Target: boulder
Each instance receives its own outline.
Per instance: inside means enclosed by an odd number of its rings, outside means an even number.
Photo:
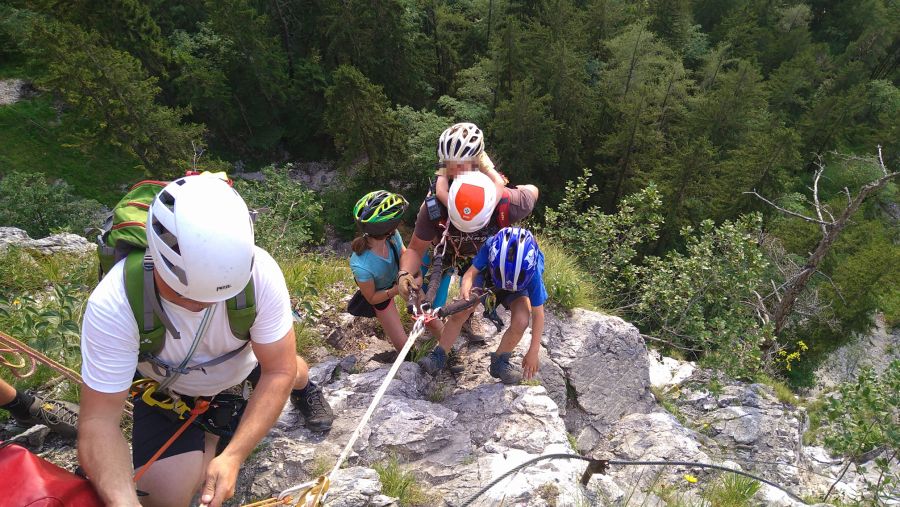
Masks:
[[[650,391],[649,369],[646,346],[637,328],[621,319],[586,310],[577,309],[563,319],[548,314],[542,341],[551,361],[561,370],[565,383],[554,381],[548,385],[548,389],[554,389],[550,396],[555,400],[566,399],[565,418],[567,429],[579,438],[579,448],[583,444],[590,447],[618,421],[623,417],[635,413],[650,413],[654,408],[655,402]],[[551,376],[556,376],[551,366]]]
[[[68,233],[55,234],[42,239],[31,239],[25,231],[12,227],[0,227],[0,251],[4,251],[7,247],[12,246],[34,251],[44,255],[59,253],[84,254],[96,251],[96,245],[79,235]]]

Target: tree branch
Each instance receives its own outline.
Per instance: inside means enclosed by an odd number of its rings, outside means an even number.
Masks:
[[[818,195],[818,183],[821,176],[824,171],[824,166],[821,161],[821,157],[820,156],[816,164],[819,168],[815,171],[814,180],[812,191],[813,191],[814,207],[818,218],[820,222],[820,228],[824,236],[827,232],[827,231],[822,214],[822,207]],[[832,223],[834,221],[832,216]]]
[[[748,194],[753,195],[768,204],[780,211],[786,214],[797,217],[809,222],[822,225],[831,225],[830,223],[803,215],[783,208],[777,205],[771,201],[758,194],[755,190],[751,192],[743,192],[743,194]]]

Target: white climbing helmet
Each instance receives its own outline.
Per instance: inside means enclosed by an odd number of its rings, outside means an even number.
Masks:
[[[497,203],[497,189],[493,181],[486,175],[480,172],[470,171],[457,176],[453,181],[449,191],[448,206],[449,217],[452,224],[461,232],[470,233],[477,231],[488,225]]]
[[[168,184],[156,197],[150,207],[147,219],[147,234],[148,248],[156,268],[164,282],[181,295],[192,300],[209,303],[227,300],[242,291],[250,280],[254,256],[254,232],[250,214],[244,201],[228,183],[213,175],[197,175],[180,178]]]
[[[484,149],[484,137],[482,132],[474,123],[457,123],[445,130],[440,136],[437,150],[439,161],[443,162],[448,161],[462,162],[467,161],[476,160]]]

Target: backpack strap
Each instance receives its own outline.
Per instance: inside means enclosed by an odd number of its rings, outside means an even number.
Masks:
[[[159,312],[154,311],[154,303],[158,307],[159,303],[156,297],[155,285],[152,274],[153,265],[152,260],[144,251],[137,250],[132,252],[125,258],[124,275],[124,283],[129,304],[138,327],[139,337],[139,351],[141,357],[161,351],[164,345],[165,335],[167,328],[176,337],[180,337],[171,322],[160,307]]]
[[[182,338],[160,305],[153,275],[153,261],[148,252],[137,250],[128,254],[125,261],[124,277],[127,297],[137,324],[140,337],[140,353],[141,361],[160,353],[165,345],[165,335],[167,330],[176,339]],[[256,318],[255,291],[252,277],[245,289],[232,298],[226,301],[226,305],[231,331],[237,339],[249,341],[251,328]],[[226,354],[225,360],[234,356]],[[211,366],[217,363],[205,365]]]
[[[495,209],[497,223],[501,229],[511,225],[510,212],[510,190],[504,187],[501,198],[499,201]]]
[[[245,288],[235,296],[227,300],[226,305],[229,323],[232,333],[237,339],[242,340],[249,341],[250,337],[250,329],[255,321],[257,310],[255,303],[255,288],[253,279],[251,275],[250,280]]]

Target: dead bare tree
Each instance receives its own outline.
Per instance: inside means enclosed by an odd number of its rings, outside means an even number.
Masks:
[[[884,163],[881,146],[879,144],[877,158],[867,159],[881,170],[883,175],[859,188],[857,195],[853,197],[847,186],[843,189],[847,199],[847,207],[835,217],[827,205],[821,203],[819,197],[819,181],[825,169],[822,159],[818,157],[811,190],[815,217],[785,209],[754,191],[744,193],[755,196],[785,215],[796,217],[819,226],[822,236],[817,246],[800,269],[791,274],[782,286],[776,289],[775,301],[771,308],[764,306],[760,310],[764,319],[773,323],[775,335],[779,335],[785,327],[799,297],[805,289],[812,275],[817,272],[818,267],[842,232],[851,222],[851,217],[868,197],[884,187],[888,182],[900,175],[900,171],[889,172]]]

